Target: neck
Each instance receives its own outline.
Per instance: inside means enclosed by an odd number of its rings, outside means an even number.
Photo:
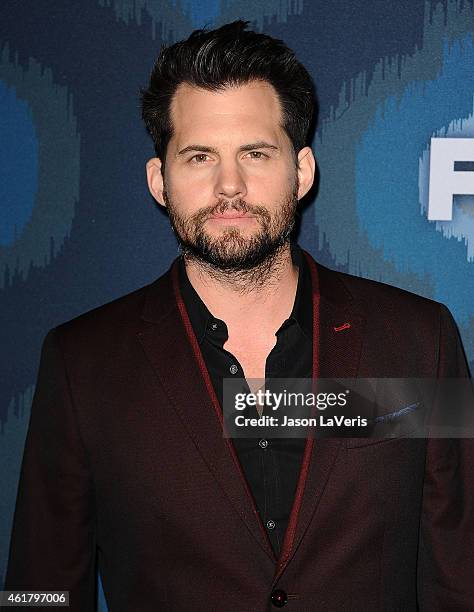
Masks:
[[[293,305],[296,292],[298,276],[298,267],[293,265],[291,255],[290,244],[286,243],[270,258],[251,270],[237,271],[226,271],[218,270],[193,258],[185,257],[184,261],[188,278],[196,291],[214,316],[225,321],[236,322],[245,320],[247,324],[264,324],[266,319],[270,325],[272,320],[283,320],[289,316]]]

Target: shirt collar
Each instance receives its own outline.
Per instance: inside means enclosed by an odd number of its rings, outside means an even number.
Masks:
[[[299,267],[297,290],[291,314],[284,322],[276,333],[277,335],[286,328],[296,323],[306,336],[310,339],[312,338],[312,296],[311,277],[309,267],[300,247],[292,241],[291,246],[291,254],[293,263]],[[214,317],[202,300],[192,285],[187,275],[182,255],[179,259],[179,278],[180,290],[194,331],[200,344],[214,321],[225,323]]]

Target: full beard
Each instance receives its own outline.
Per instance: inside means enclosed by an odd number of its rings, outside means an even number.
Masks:
[[[171,224],[185,258],[194,261],[212,277],[231,284],[236,287],[249,289],[269,282],[278,269],[282,254],[289,249],[290,236],[294,226],[297,206],[298,182],[296,174],[293,187],[272,216],[265,206],[251,205],[241,199],[232,201],[220,200],[216,205],[202,208],[192,215],[186,218],[178,214],[177,209],[165,190],[164,199],[167,206]],[[247,237],[238,227],[230,226],[224,227],[218,236],[211,235],[205,231],[205,223],[213,214],[221,214],[228,210],[233,210],[254,215],[260,227],[257,232]]]

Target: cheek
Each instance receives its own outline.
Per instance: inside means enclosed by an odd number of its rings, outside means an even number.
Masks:
[[[168,196],[174,201],[179,202],[182,206],[187,207],[195,208],[197,200],[201,206],[207,204],[213,192],[213,183],[210,176],[206,176],[203,172],[199,173],[188,172],[176,170],[177,171],[170,171],[167,176],[166,185]]]
[[[260,176],[253,176],[248,182],[248,196],[250,200],[266,202],[270,204],[273,202],[277,203],[287,198],[289,194],[293,192],[294,179],[294,174],[290,174],[283,169],[280,172],[274,173],[270,176],[263,174]]]

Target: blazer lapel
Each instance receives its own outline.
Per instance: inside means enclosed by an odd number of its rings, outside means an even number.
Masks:
[[[304,252],[311,269],[313,300],[313,378],[356,378],[359,370],[363,331],[365,322],[358,305],[354,304],[352,297],[340,279],[338,274],[316,263],[308,253]],[[309,437],[307,441],[294,502],[284,543],[276,569],[273,582],[276,583],[295,551],[308,528],[323,493],[341,445],[341,439],[314,439]]]
[[[174,261],[170,271],[150,286],[142,316],[146,323],[138,335],[143,348],[173,407],[208,467],[222,488],[246,527],[274,563],[276,560],[267,535],[260,520],[252,497],[230,440],[223,437],[222,424],[220,413],[207,369],[203,372],[204,363],[177,287],[177,260]]]
[[[144,329],[137,334],[145,352],[182,423],[211,471],[250,533],[270,558],[276,561],[270,542],[259,516],[233,446],[222,434],[222,419],[215,394],[179,291],[177,276],[177,259],[169,271],[150,286],[142,315]],[[364,323],[364,318],[338,274],[316,263],[308,253],[304,252],[311,269],[313,300],[313,378],[356,378],[359,369]],[[307,441],[293,506],[284,543],[274,576],[275,584],[291,558],[308,528],[324,490],[342,442],[335,438],[322,440],[309,437]]]
[[[321,378],[354,378],[358,375],[365,322],[360,305],[354,302],[352,296],[342,282],[338,274],[318,264],[317,268],[320,288],[320,319],[319,340],[320,363],[319,374]]]

